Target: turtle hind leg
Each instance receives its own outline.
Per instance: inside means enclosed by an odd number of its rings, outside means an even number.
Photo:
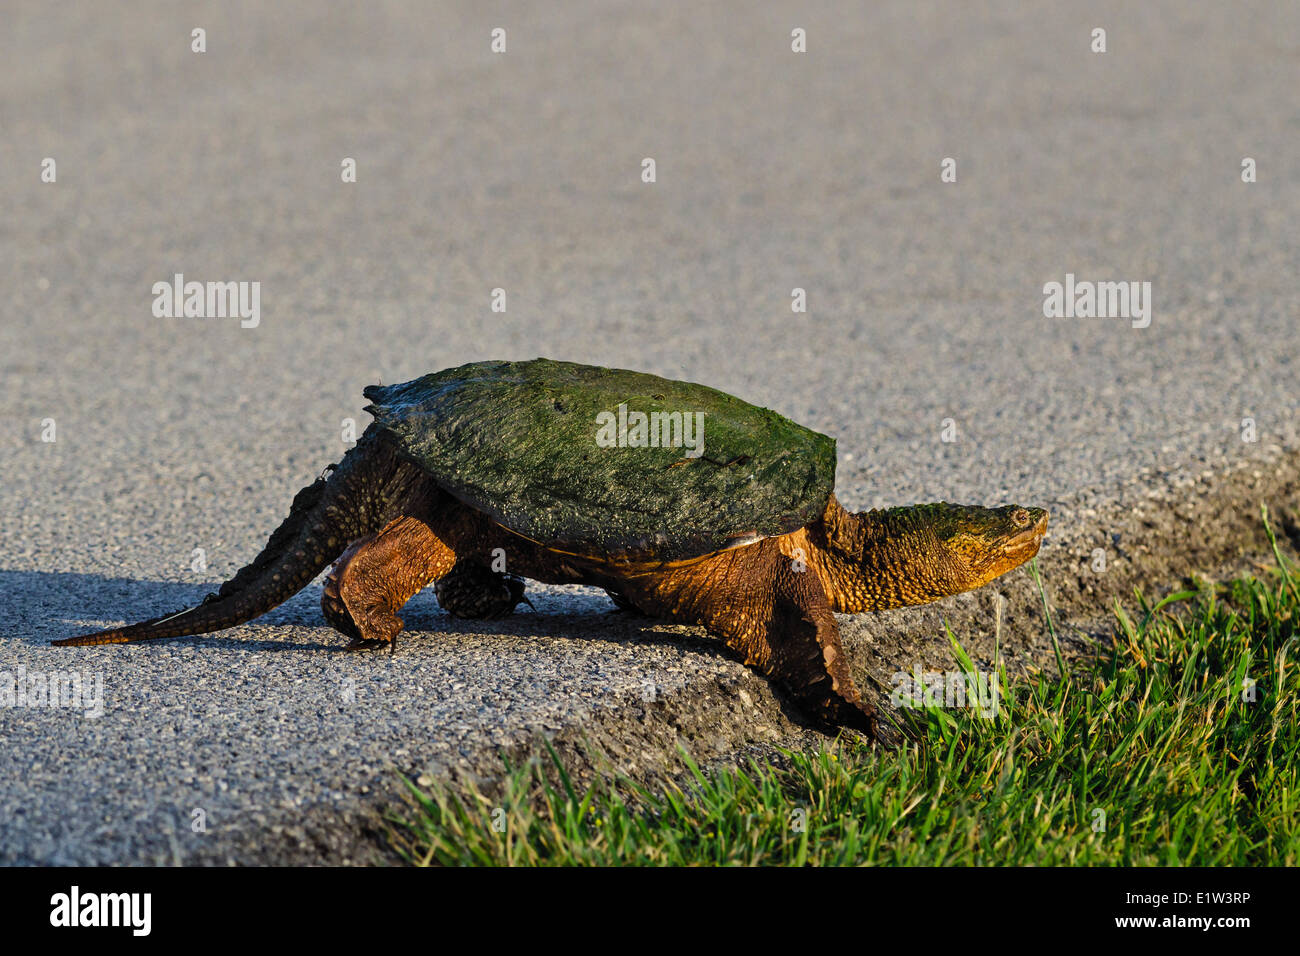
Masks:
[[[511,614],[520,602],[531,604],[526,597],[524,582],[517,577],[493,571],[472,560],[461,560],[446,574],[435,582],[435,592],[440,606],[455,617],[470,619],[497,619]]]
[[[354,541],[337,561],[328,576],[322,598],[322,611],[329,622],[338,630],[353,639],[348,650],[382,646],[394,647],[403,623],[396,613],[421,588],[449,572],[455,564],[455,552],[426,523],[415,517],[403,516],[392,521],[381,530]]]

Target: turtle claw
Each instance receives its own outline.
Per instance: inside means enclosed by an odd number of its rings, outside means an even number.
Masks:
[[[380,648],[386,646],[390,647],[390,653],[395,646],[395,640],[371,639],[355,638],[347,645],[342,649],[350,652],[374,649]]]
[[[882,736],[877,711],[873,705],[860,700],[854,702],[851,706],[851,717],[844,721],[845,726],[852,728],[862,734],[868,739],[874,742],[884,743],[886,739]]]
[[[852,730],[872,741],[884,742],[880,729],[877,711],[873,705],[860,699],[850,700],[837,696],[826,702],[820,709],[823,718],[830,726]]]
[[[493,571],[469,559],[458,563],[435,583],[435,592],[440,606],[454,617],[477,620],[493,620],[508,617],[519,603],[526,603],[533,611],[537,610],[525,593],[525,581],[514,575]]]

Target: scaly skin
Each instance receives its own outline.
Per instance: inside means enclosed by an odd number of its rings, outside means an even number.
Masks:
[[[399,458],[382,436],[369,431],[330,473],[295,495],[289,515],[256,558],[197,606],[125,627],[52,642],[56,646],[112,644],[200,634],[225,629],[261,616],[304,588],[353,541],[380,528],[400,514],[422,515],[422,505],[430,499],[431,481],[421,469]]]
[[[525,597],[525,584],[518,577],[496,572],[474,561],[462,560],[449,572],[433,581],[439,605],[454,616],[470,619],[493,619],[509,615],[519,603],[532,603]]]
[[[329,563],[338,558],[326,582],[321,606],[329,623],[353,639],[350,648],[393,646],[403,624],[397,613],[410,597],[431,582],[445,581],[438,598],[450,612],[466,617],[495,617],[508,613],[524,598],[517,577],[558,584],[585,584],[606,588],[646,615],[701,625],[720,638],[744,663],[782,685],[799,703],[823,720],[876,734],[876,717],[852,680],[833,611],[856,613],[924,603],[981,586],[1035,555],[1047,526],[1047,512],[1010,506],[994,509],[940,503],[850,515],[832,496],[821,520],[788,534],[679,563],[618,564],[594,555],[561,554],[514,534],[440,489],[424,471],[400,457],[382,431],[371,429],[332,473],[299,493],[286,520],[257,559],[196,608],[122,628],[53,642],[63,646],[114,643],[198,634],[226,628],[258,617],[306,586]],[[490,571],[500,551],[513,578]]]
[[[980,587],[1034,557],[1047,527],[1048,515],[1043,509],[1008,506],[996,509],[938,503],[851,514],[845,510],[832,495],[822,521],[780,538],[782,551],[793,560],[802,558],[818,575],[836,612],[860,613],[921,604]]]

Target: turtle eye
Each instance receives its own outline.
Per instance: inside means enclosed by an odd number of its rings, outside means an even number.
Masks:
[[[1028,526],[1030,519],[1028,511],[1022,508],[1018,508],[1011,514],[1011,519],[1015,527],[1022,528]]]

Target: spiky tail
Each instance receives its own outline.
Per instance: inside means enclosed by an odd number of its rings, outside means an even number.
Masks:
[[[54,646],[81,646],[111,644],[202,634],[230,627],[258,617],[292,597],[345,550],[350,541],[382,525],[393,500],[392,475],[377,467],[374,443],[363,438],[328,479],[322,477],[296,494],[288,517],[273,534],[258,557],[197,606],[121,628],[53,641]]]

